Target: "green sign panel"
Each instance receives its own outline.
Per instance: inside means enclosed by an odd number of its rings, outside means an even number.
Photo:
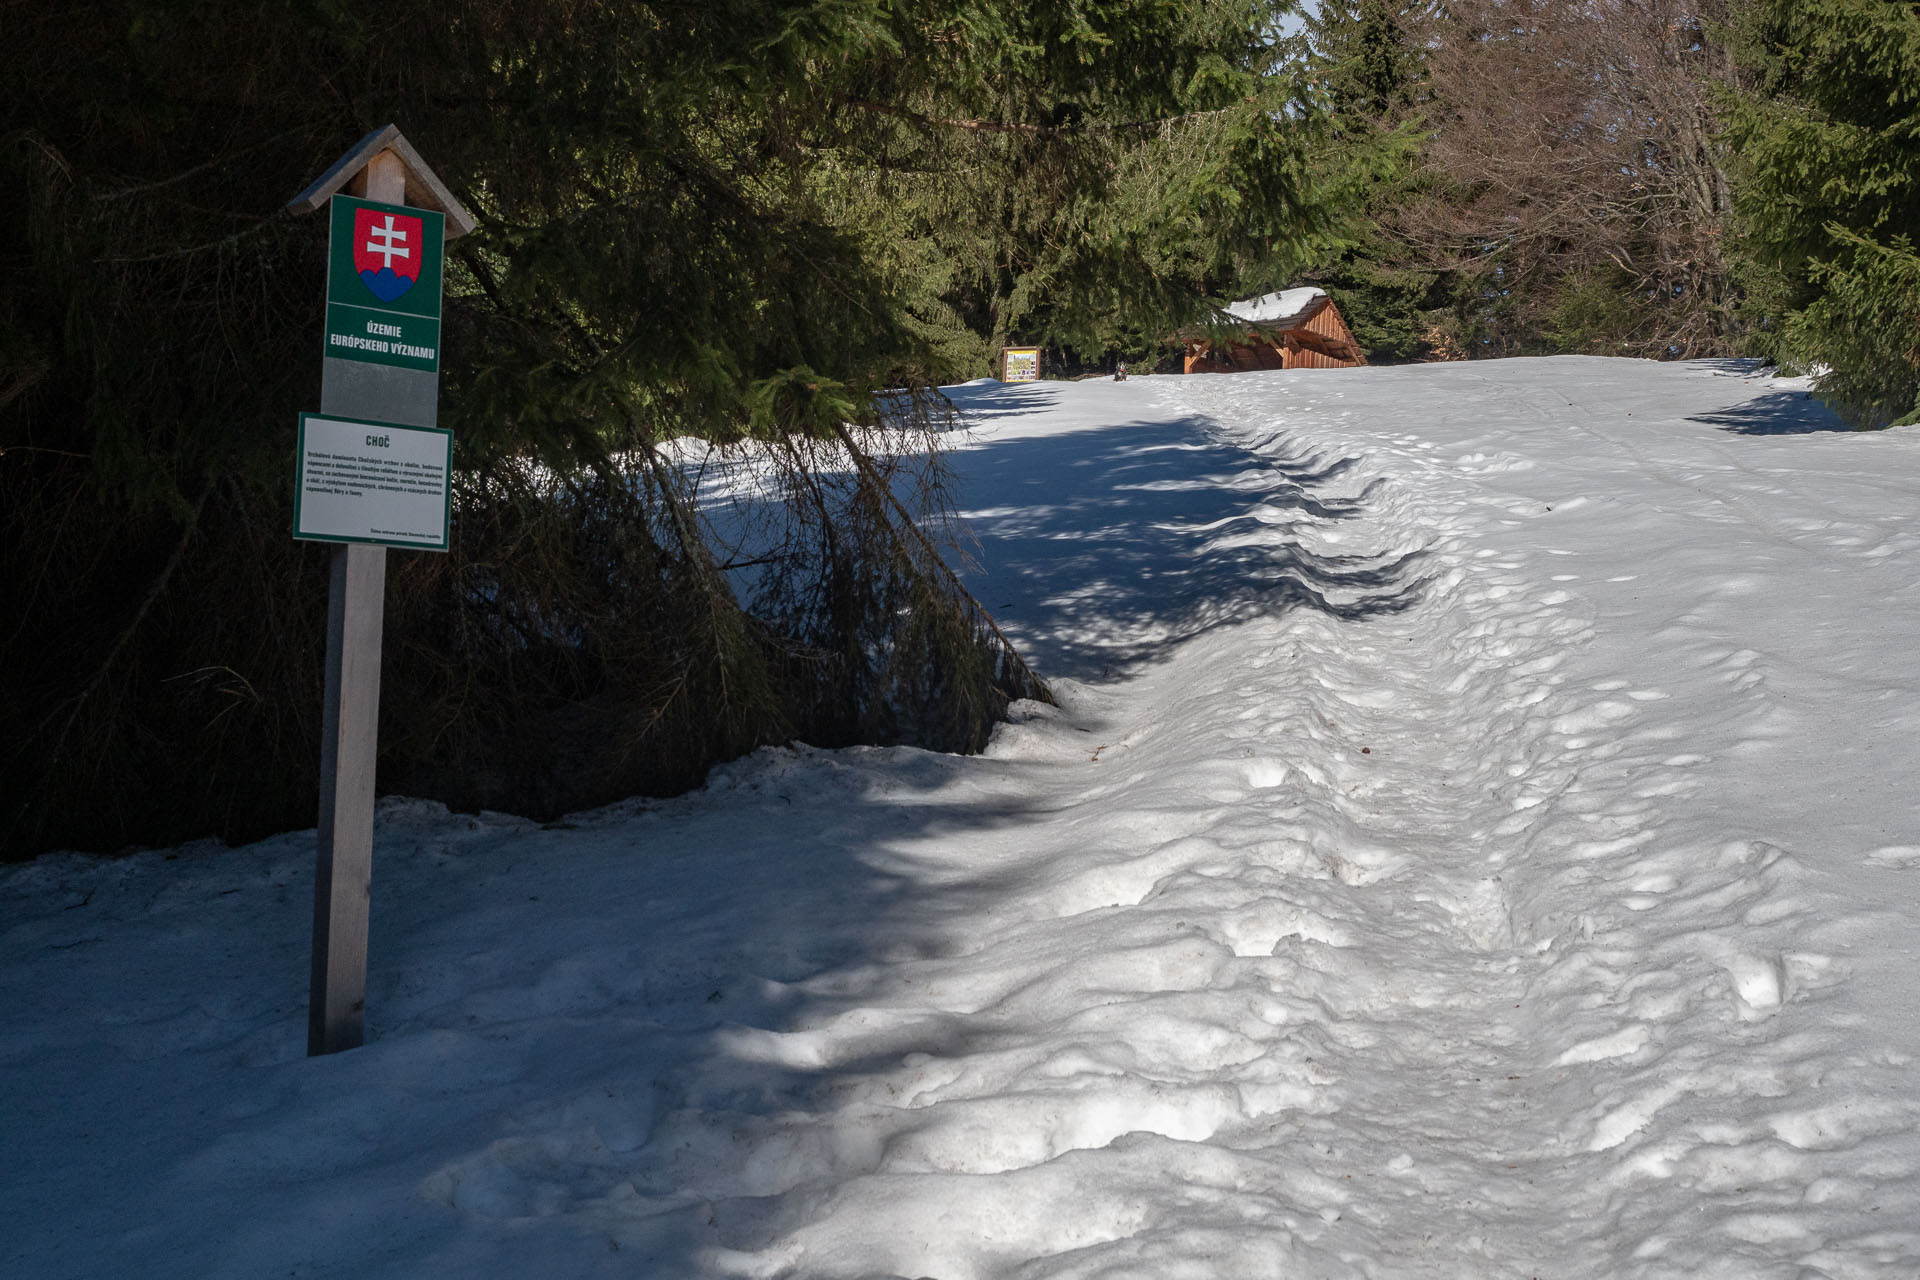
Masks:
[[[331,198],[331,232],[324,355],[437,374],[440,342],[444,214],[336,195]]]

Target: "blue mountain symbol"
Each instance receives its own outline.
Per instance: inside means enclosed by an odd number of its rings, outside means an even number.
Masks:
[[[383,267],[377,271],[362,270],[358,274],[365,285],[376,297],[385,302],[392,302],[407,293],[417,281],[413,278],[398,275],[389,267]]]

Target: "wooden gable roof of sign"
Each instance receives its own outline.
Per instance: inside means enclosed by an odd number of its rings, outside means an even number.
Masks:
[[[330,197],[342,190],[382,151],[393,150],[405,170],[405,205],[440,212],[446,217],[444,237],[449,240],[474,230],[478,224],[472,215],[452,194],[395,126],[389,124],[367,134],[344,156],[289,203],[288,209],[301,213],[318,211]]]

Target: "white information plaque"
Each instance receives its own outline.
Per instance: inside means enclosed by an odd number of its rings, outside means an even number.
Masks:
[[[449,546],[451,475],[451,430],[415,427],[302,413],[299,427],[294,534],[295,539],[383,545],[389,547],[445,551]]]

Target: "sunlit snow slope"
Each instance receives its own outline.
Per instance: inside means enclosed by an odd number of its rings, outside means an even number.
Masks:
[[[900,750],[765,750],[678,801],[624,803],[550,828],[389,799],[378,839],[370,1046],[332,1059],[302,1059],[311,831],[235,851],[195,846],[112,861],[60,855],[0,874],[0,1117],[13,1152],[0,1201],[0,1272],[30,1276],[1487,1277],[1909,1277],[1920,1274],[1920,981],[1914,977],[1920,861],[1920,435],[1847,433],[1799,388],[1735,366],[1570,359],[955,389],[972,427],[951,456],[979,564],[971,585],[1055,682],[1059,708],[1019,703],[983,759]]]

